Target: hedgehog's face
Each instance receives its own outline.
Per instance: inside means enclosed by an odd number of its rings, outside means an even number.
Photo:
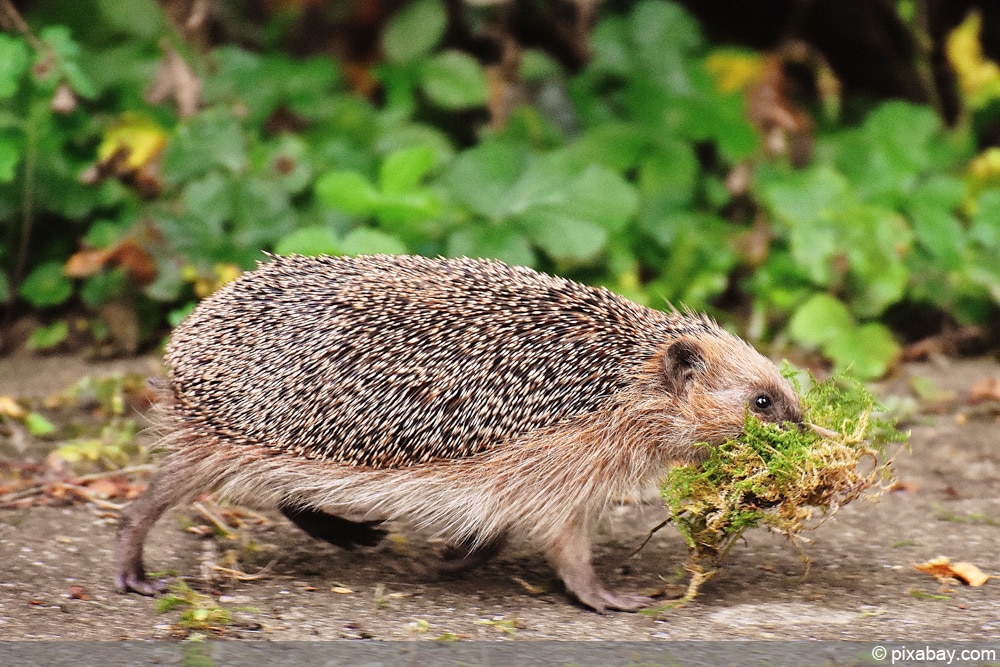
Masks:
[[[747,411],[763,420],[774,423],[802,423],[800,400],[790,384],[778,371],[772,363],[740,339],[724,333],[718,336],[693,338],[685,337],[672,342],[664,352],[662,370],[667,391],[671,394],[685,427],[694,437],[694,442],[718,444],[741,433]]]

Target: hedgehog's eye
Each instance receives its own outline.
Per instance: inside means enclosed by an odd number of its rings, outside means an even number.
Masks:
[[[753,406],[756,411],[761,412],[769,411],[773,406],[773,400],[768,394],[762,394],[753,399]]]

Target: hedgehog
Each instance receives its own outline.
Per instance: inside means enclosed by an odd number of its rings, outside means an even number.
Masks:
[[[393,520],[446,540],[474,564],[513,538],[544,554],[569,593],[591,609],[634,611],[651,602],[647,597],[608,590],[591,565],[594,525],[609,506],[628,497],[638,497],[662,481],[671,466],[703,461],[708,448],[740,434],[748,412],[774,423],[801,423],[799,396],[768,359],[707,317],[688,311],[649,309],[609,291],[492,260],[379,255],[352,257],[272,257],[206,299],[175,330],[164,354],[168,373],[161,399],[164,457],[145,490],[122,514],[116,556],[116,589],[152,595],[165,585],[145,576],[142,543],[161,513],[199,492],[214,491],[239,503],[271,502],[308,534],[345,548],[379,543],[382,521]]]

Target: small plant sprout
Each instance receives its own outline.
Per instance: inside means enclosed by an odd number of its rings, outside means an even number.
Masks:
[[[673,468],[661,490],[672,520],[692,550],[685,568],[692,576],[686,593],[675,605],[692,600],[701,585],[715,573],[736,541],[750,528],[763,525],[786,536],[800,552],[808,570],[808,560],[800,545],[802,530],[814,529],[832,516],[839,507],[860,497],[875,501],[887,488],[892,479],[890,465],[895,455],[887,456],[886,449],[892,442],[904,446],[909,434],[899,432],[892,421],[875,416],[879,407],[873,396],[858,382],[839,376],[820,383],[811,380],[812,387],[804,394],[794,372],[786,364],[785,373],[801,395],[805,426],[768,424],[747,413],[743,435],[712,449],[702,466],[689,465]]]

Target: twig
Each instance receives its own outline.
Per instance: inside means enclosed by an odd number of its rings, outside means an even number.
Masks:
[[[152,471],[155,466],[151,464],[140,464],[138,465],[112,470],[84,475],[74,479],[75,483],[85,483],[101,479],[123,475],[128,475],[138,473],[147,473]]]
[[[276,563],[278,559],[273,559],[254,574],[249,574],[237,569],[229,568],[213,564],[208,565],[212,570],[226,575],[238,581],[253,581],[261,578],[270,573],[271,569]]]
[[[646,545],[650,541],[654,534],[671,522],[672,518],[668,517],[651,529],[644,540],[629,556],[629,558],[633,557],[639,553]]]
[[[200,502],[194,502],[191,506],[195,509],[221,532],[226,539],[235,539],[235,535],[226,524],[225,520],[219,516],[204,503]]]

